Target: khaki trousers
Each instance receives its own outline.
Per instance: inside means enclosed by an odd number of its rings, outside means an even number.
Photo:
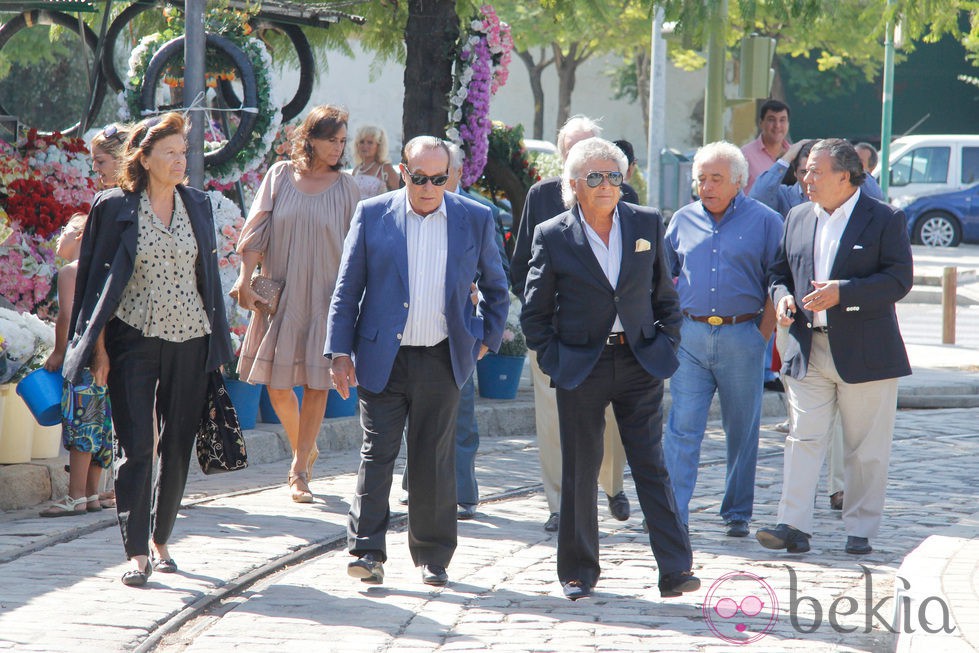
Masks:
[[[845,498],[842,517],[847,535],[870,538],[876,535],[882,518],[891,445],[896,413],[898,379],[890,379],[854,384],[845,383],[837,374],[826,334],[814,333],[806,378],[799,380],[786,377],[786,394],[789,404],[790,431],[785,447],[783,488],[778,510],[778,523],[784,523],[808,533],[812,533],[812,513],[819,474],[829,441],[836,429],[830,428],[837,410],[842,425]]]
[[[538,366],[536,352],[529,351],[535,400],[535,418],[543,486],[550,513],[559,512],[561,496],[562,462],[556,395],[556,390],[550,386],[550,379]],[[626,457],[615,418],[610,405],[605,412],[604,454],[599,473],[599,484],[608,496],[614,496],[623,490],[623,477]]]

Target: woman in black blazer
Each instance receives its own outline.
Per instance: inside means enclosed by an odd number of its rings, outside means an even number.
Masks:
[[[114,426],[124,460],[115,479],[118,517],[127,556],[134,566],[121,579],[132,586],[144,585],[152,571],[175,572],[177,567],[167,547],[186,482],[191,450],[206,400],[206,374],[233,358],[218,273],[215,236],[209,200],[204,193],[183,185],[186,169],[185,121],[180,114],[170,113],[143,121],[129,134],[119,176],[119,187],[102,193],[95,200],[83,237],[64,370],[65,377],[74,382],[88,366],[97,384],[108,384]],[[159,424],[160,471],[155,492],[152,483],[154,406]]]

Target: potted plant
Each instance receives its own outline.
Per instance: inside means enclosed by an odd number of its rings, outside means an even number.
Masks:
[[[519,302],[514,302],[512,297],[510,314],[504,329],[502,342],[498,353],[488,352],[477,364],[477,378],[480,397],[499,399],[512,399],[516,397],[527,351],[526,340],[520,326],[516,314],[519,309]]]

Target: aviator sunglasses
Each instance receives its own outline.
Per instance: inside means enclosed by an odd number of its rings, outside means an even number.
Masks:
[[[611,172],[590,172],[583,178],[586,182],[587,186],[591,188],[596,188],[601,185],[603,179],[607,180],[612,187],[617,187],[622,185],[624,178],[623,173],[615,171]]]
[[[448,179],[448,174],[426,175],[410,172],[402,164],[402,167],[408,176],[413,185],[423,186],[430,181],[435,186],[441,186],[445,185]]]

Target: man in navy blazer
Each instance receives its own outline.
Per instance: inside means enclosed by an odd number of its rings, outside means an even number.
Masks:
[[[392,473],[407,418],[407,471],[411,497],[408,524],[410,553],[426,584],[443,585],[448,581],[446,570],[456,547],[456,506],[454,433],[460,388],[472,373],[477,359],[487,351],[499,349],[510,301],[490,211],[477,203],[445,191],[450,156],[442,140],[423,135],[407,142],[401,171],[406,187],[359,203],[345,242],[336,288],[329,313],[325,355],[332,357],[332,377],[337,392],[346,399],[351,386],[358,385],[364,440],[357,486],[348,519],[348,549],[357,559],[347,567],[350,575],[369,583],[382,583]],[[478,276],[479,303],[474,309],[470,293],[471,282]]]
[[[564,200],[570,210],[536,226],[521,318],[529,347],[536,350],[540,366],[556,387],[562,458],[561,514],[558,543],[558,575],[566,597],[572,600],[589,597],[600,575],[595,487],[602,456],[606,406],[612,405],[649,532],[649,539],[659,567],[661,596],[676,596],[699,588],[700,581],[690,573],[692,557],[688,535],[679,517],[662,451],[662,414],[663,380],[676,370],[680,315],[677,297],[663,256],[663,222],[658,212],[618,201],[627,164],[625,156],[612,142],[591,137],[570,148],[562,176]]]
[[[854,147],[840,138],[817,142],[810,152],[804,179],[811,201],[793,208],[787,216],[782,244],[769,274],[770,289],[779,324],[789,332],[782,356],[790,418],[790,432],[785,445],[784,480],[776,527],[757,531],[756,537],[764,547],[798,553],[809,551],[813,502],[828,438],[827,427],[838,410],[843,426],[845,491],[842,516],[847,534],[846,553],[870,554],[869,539],[877,533],[882,517],[899,377],[912,374],[894,306],[912,287],[913,262],[904,213],[865,195],[860,188],[865,173]]]

